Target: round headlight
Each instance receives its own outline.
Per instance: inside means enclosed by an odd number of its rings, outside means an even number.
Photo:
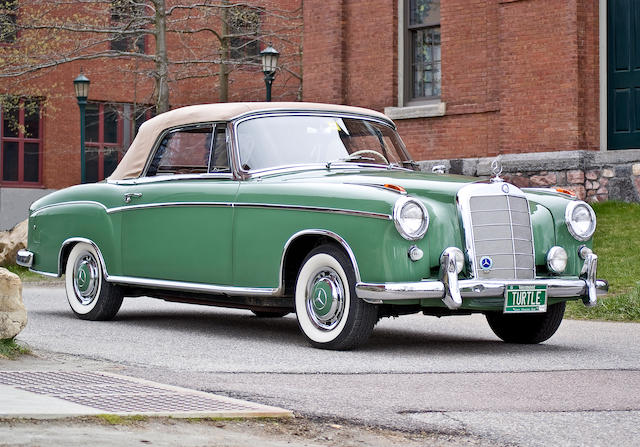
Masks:
[[[586,203],[582,201],[572,201],[567,207],[565,213],[565,221],[569,231],[574,238],[581,241],[586,241],[594,234],[596,227],[596,218],[595,213],[591,207]]]
[[[393,220],[398,231],[406,240],[417,240],[423,237],[427,230],[429,222],[428,214],[424,205],[420,201],[403,196],[396,201],[393,211]]]
[[[568,259],[568,255],[565,249],[558,246],[553,246],[549,251],[547,255],[547,266],[549,270],[554,273],[559,274],[565,271],[567,264]]]

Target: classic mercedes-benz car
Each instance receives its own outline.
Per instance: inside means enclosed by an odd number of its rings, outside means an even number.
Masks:
[[[125,297],[150,296],[175,301],[243,308],[253,311],[259,317],[279,317],[295,311],[301,331],[313,346],[330,349],[350,349],[366,341],[379,318],[420,312],[438,316],[483,312],[496,335],[508,343],[540,343],[553,335],[562,321],[566,301],[580,299],[591,307],[608,288],[606,281],[596,279],[597,257],[590,248],[597,221],[591,207],[568,192],[549,189],[521,189],[496,177],[487,180],[420,171],[409,156],[391,120],[381,113],[361,108],[307,103],[231,103],[189,106],[164,113],[144,123],[121,163],[106,181],[70,187],[37,200],[30,208],[28,250],[20,251],[17,262],[43,274],[66,277],[66,298],[79,319],[107,320],[115,317]]]

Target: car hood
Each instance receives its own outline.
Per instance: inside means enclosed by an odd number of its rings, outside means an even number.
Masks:
[[[455,197],[459,190],[468,184],[481,181],[477,178],[457,175],[435,174],[414,171],[398,170],[366,169],[325,169],[323,170],[313,170],[302,172],[280,174],[264,177],[263,181],[275,180],[280,182],[295,183],[323,183],[368,186],[379,188],[389,185],[398,186],[404,189],[409,195],[420,196],[427,198],[443,200],[448,199],[455,203]]]

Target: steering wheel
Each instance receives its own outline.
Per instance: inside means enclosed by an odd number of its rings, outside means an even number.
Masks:
[[[350,154],[349,157],[353,157],[355,156],[367,154],[372,155],[382,160],[385,164],[389,164],[388,160],[381,154],[378,152],[373,150],[365,149],[363,150],[359,150]]]

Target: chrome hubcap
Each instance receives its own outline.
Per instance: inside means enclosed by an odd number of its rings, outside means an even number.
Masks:
[[[91,253],[85,252],[76,260],[73,272],[73,283],[76,297],[82,306],[91,304],[96,297],[99,284],[99,269],[97,261]]]
[[[338,274],[333,269],[327,268],[319,272],[309,281],[306,296],[306,307],[308,315],[315,326],[320,329],[329,331],[336,327],[339,323],[344,312],[345,302],[344,286]]]

